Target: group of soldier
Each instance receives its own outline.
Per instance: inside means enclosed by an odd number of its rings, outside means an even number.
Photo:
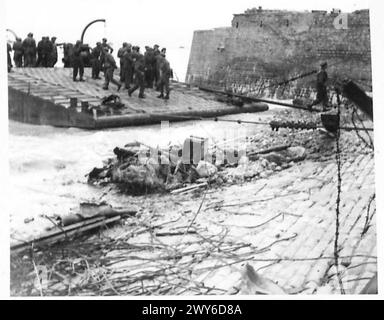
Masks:
[[[146,88],[154,88],[160,92],[158,98],[169,99],[170,88],[169,87],[169,81],[173,76],[172,70],[166,56],[166,48],[159,50],[159,45],[154,45],[152,48],[146,45],[144,55],[140,51],[140,47],[124,42],[122,46],[118,51],[117,56],[119,59],[120,75],[119,73],[120,81],[114,80],[114,72],[118,67],[112,54],[113,48],[107,43],[107,39],[103,38],[102,42],[98,42],[95,47],[91,50],[91,54],[92,79],[100,79],[99,74],[102,69],[104,72],[105,80],[103,89],[107,90],[110,83],[116,84],[118,91],[123,85],[128,91],[129,96],[139,88],[139,98],[145,98],[144,92]],[[73,80],[76,81],[77,71],[77,67],[75,63],[74,67]],[[83,67],[80,68],[80,81],[84,81],[83,78]],[[79,40],[75,46],[78,46],[80,53],[82,45]],[[81,60],[81,54],[79,54],[79,60]],[[83,51],[87,49],[83,46]]]
[[[46,36],[41,39],[37,44],[37,45],[32,33],[29,33],[26,39],[22,40],[21,38],[17,37],[13,45],[7,43],[8,65],[8,72],[13,67],[11,59],[11,53],[13,49],[13,60],[16,67],[54,67],[57,62],[58,57],[57,50],[56,37],[50,38]]]
[[[118,67],[112,54],[113,48],[107,43],[107,39],[103,37],[102,42],[97,42],[96,46],[92,49],[78,40],[75,45],[68,44],[64,44],[64,67],[73,67],[73,81],[84,81],[84,67],[88,66],[92,66],[92,79],[100,79],[100,72],[103,71],[105,79],[103,89],[107,90],[110,83],[116,84],[118,91],[123,85],[128,91],[128,95],[131,96],[133,92],[139,89],[139,98],[145,98],[144,92],[146,88],[154,88],[161,93],[158,98],[169,99],[170,88],[169,85],[170,78],[173,78],[173,73],[169,63],[166,57],[166,48],[160,49],[158,44],[152,47],[146,46],[144,54],[140,52],[140,47],[124,42],[117,54],[119,60],[120,74],[119,73],[120,81],[114,80],[114,72]],[[8,64],[8,72],[12,67],[11,55],[12,49],[14,53],[13,58],[16,67],[54,67],[58,60],[56,37],[44,37],[37,43],[30,32],[24,41],[17,37],[12,46],[7,42]],[[76,79],[79,74],[79,80]]]

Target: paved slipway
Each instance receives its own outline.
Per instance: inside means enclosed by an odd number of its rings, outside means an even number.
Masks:
[[[287,141],[294,137],[297,145],[305,140],[307,146],[314,140],[327,139],[331,151],[320,156],[313,152],[303,161],[290,166],[286,170],[272,172],[252,180],[234,184],[228,184],[198,192],[181,195],[157,195],[116,197],[117,193],[112,191],[104,195],[104,200],[113,204],[124,205],[135,205],[140,208],[136,217],[127,219],[123,224],[107,230],[86,240],[82,239],[60,247],[56,257],[53,249],[49,255],[43,252],[36,255],[36,263],[48,266],[54,276],[54,269],[66,248],[87,248],[101,239],[105,239],[103,249],[95,248],[76,255],[68,251],[68,258],[86,259],[93,274],[107,274],[108,281],[95,289],[95,284],[80,271],[71,283],[52,280],[43,294],[112,295],[184,294],[188,295],[277,293],[275,285],[288,294],[337,294],[341,293],[334,263],[334,245],[336,225],[337,169],[334,151],[334,141],[322,133],[303,133],[307,140],[303,139],[300,134],[283,128],[276,134],[265,128],[258,133],[259,138],[268,137],[269,141]],[[375,190],[374,164],[373,151],[364,147],[353,132],[343,132],[341,136],[342,148],[340,223],[338,244],[339,254],[339,269],[345,294],[358,294],[377,271],[376,242],[375,202],[371,200]],[[13,269],[13,295],[40,294],[36,287],[27,292],[17,284],[20,279],[33,281],[31,274],[17,276]],[[259,279],[250,280],[245,273],[246,264],[252,266]],[[61,271],[61,275],[71,277],[69,272]]]

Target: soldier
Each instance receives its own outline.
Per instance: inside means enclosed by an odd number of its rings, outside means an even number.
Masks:
[[[12,50],[12,49],[11,45],[7,42],[7,60],[8,72],[10,72],[12,68],[12,62],[10,53]]]
[[[163,59],[160,64],[159,68],[160,82],[160,95],[157,97],[160,98],[169,99],[170,88],[169,87],[169,79],[173,77],[172,70],[168,61],[165,57],[165,53],[161,53]],[[165,89],[166,94],[164,97],[164,90]]]
[[[101,42],[97,42],[95,47],[92,49],[91,56],[92,75],[92,79],[101,79],[99,75],[101,67],[101,63],[100,61],[102,50]]]
[[[48,60],[48,66],[50,67],[54,67],[57,62],[58,58],[57,48],[56,41],[57,38],[56,37],[52,37],[51,40],[51,49]]]
[[[107,42],[107,40],[108,39],[104,38],[103,37],[101,47],[104,49],[101,52],[101,57],[100,59],[102,68],[104,69],[103,64],[104,66],[104,52],[109,52],[109,50],[112,55],[113,49]]]
[[[328,107],[328,101],[327,86],[328,76],[326,71],[327,67],[327,62],[323,62],[320,66],[321,66],[321,70],[317,73],[317,79],[316,83],[317,87],[317,96],[315,101],[311,104],[308,107],[309,110],[312,110],[312,107],[317,104],[322,103],[323,107],[323,111],[326,111]]]
[[[145,84],[144,80],[145,70],[144,57],[140,52],[140,48],[136,46],[133,51],[134,69],[135,84],[134,87],[128,90],[128,94],[131,98],[132,93],[137,89],[139,88],[139,98],[145,98],[144,92],[145,88]]]
[[[105,82],[103,88],[104,90],[108,90],[108,87],[110,82],[114,83],[117,87],[117,91],[119,91],[121,87],[121,83],[120,83],[113,78],[114,69],[117,69],[117,66],[112,54],[103,48],[104,54],[104,62]]]
[[[74,45],[71,43],[64,43],[63,46],[63,51],[64,57],[63,55],[62,61],[64,65],[64,68],[68,68],[73,67],[73,53]]]
[[[117,57],[119,58],[120,62],[120,81],[123,82],[124,80],[123,63],[123,57],[126,51],[128,44],[129,43],[125,42],[121,45],[123,46],[118,50]]]
[[[122,58],[122,67],[123,71],[122,76],[124,80],[125,84],[125,89],[130,89],[130,86],[133,81],[134,65],[132,49],[132,45],[128,44]]]
[[[39,67],[42,65],[43,55],[43,49],[44,45],[45,37],[41,37],[43,38],[38,42],[37,47],[37,59],[36,66]]]
[[[53,46],[48,36],[47,35],[44,39],[42,51],[42,66],[44,67],[48,67],[49,63],[49,61],[53,48]]]
[[[33,37],[33,33],[29,33],[26,39],[25,38],[23,42],[24,58],[24,66],[27,67],[35,67],[36,65],[36,43]]]
[[[22,67],[23,63],[23,56],[24,52],[21,38],[16,38],[16,40],[13,45],[14,56],[13,59],[16,67]]]
[[[160,53],[160,50],[158,55],[157,53],[156,57],[155,55],[156,63],[155,71],[156,75],[156,79],[157,79],[155,84],[157,92],[158,91],[160,91],[160,67],[162,63],[165,58],[165,55]]]
[[[73,68],[73,81],[77,81],[77,76],[79,73],[80,77],[79,81],[84,81],[83,77],[84,71],[84,61],[82,53],[82,44],[80,40],[78,40],[73,48],[72,60]]]
[[[154,83],[157,90],[159,89],[158,83],[159,81],[158,62],[157,64],[158,57],[160,54],[159,45],[155,44],[154,47],[154,58],[152,67],[153,77]]]
[[[144,54],[145,70],[146,68],[145,75],[145,81],[147,88],[153,88],[154,74],[153,66],[154,66],[156,61],[154,53],[154,49],[151,48],[147,46],[146,49],[145,56]]]

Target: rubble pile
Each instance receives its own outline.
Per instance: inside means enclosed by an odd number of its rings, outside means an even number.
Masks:
[[[225,183],[231,184],[255,178],[264,178],[276,171],[280,171],[289,167],[295,162],[303,160],[306,156],[305,148],[287,145],[277,146],[268,149],[257,151],[250,149],[246,151],[245,155],[241,156],[238,150],[228,149],[219,151],[225,154],[232,154],[232,157],[219,161],[216,151],[211,154],[208,160],[202,160],[186,164],[182,159],[171,156],[182,152],[181,146],[173,146],[172,153],[167,150],[157,150],[149,156],[149,148],[142,149],[138,144],[130,144],[122,148],[116,147],[114,151],[116,158],[109,159],[103,168],[94,168],[88,175],[88,183],[102,185],[113,184],[117,186],[122,193],[137,195],[160,192],[168,192],[177,193],[185,190],[192,191],[202,185],[221,185]],[[196,183],[196,188],[185,186]],[[153,158],[153,154],[159,155],[157,159]]]

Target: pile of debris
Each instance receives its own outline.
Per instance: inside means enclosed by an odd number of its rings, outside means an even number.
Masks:
[[[198,190],[208,185],[221,185],[225,183],[231,184],[255,178],[264,178],[275,171],[280,171],[291,166],[295,162],[303,160],[306,156],[306,150],[302,147],[293,147],[289,144],[275,146],[271,148],[261,150],[249,149],[241,151],[231,148],[219,148],[215,146],[211,149],[207,149],[207,139],[191,136],[185,140],[183,146],[173,145],[166,149],[153,148],[137,142],[128,144],[121,148],[117,147],[113,150],[116,157],[108,159],[105,165],[101,168],[94,168],[88,175],[88,183],[104,186],[110,184],[116,185],[121,192],[133,195],[138,195],[152,193],[170,192],[176,194]]]

